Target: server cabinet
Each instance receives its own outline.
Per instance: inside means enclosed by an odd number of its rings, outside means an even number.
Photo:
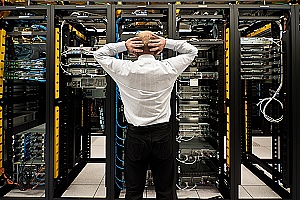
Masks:
[[[108,34],[110,34],[109,27],[108,9],[109,5],[104,4],[100,5],[80,6],[71,5],[54,6],[55,24],[55,52],[60,52],[55,57],[55,62],[58,63],[59,69],[55,83],[59,83],[56,89],[60,91],[55,98],[55,110],[59,112],[59,135],[53,136],[59,138],[54,146],[54,155],[60,155],[54,158],[54,163],[58,164],[54,170],[54,197],[60,197],[87,163],[91,162],[96,163],[101,163],[110,162],[110,156],[107,156],[108,159],[92,156],[92,138],[110,136],[111,107],[109,78],[106,73],[99,65],[94,58],[93,53],[99,48],[110,41]],[[105,167],[109,169],[109,163]],[[58,144],[59,148],[55,148]]]
[[[0,189],[1,197],[6,198],[12,198],[32,196],[37,198],[44,199],[45,195],[45,185],[48,171],[47,162],[46,142],[48,134],[46,132],[46,102],[49,95],[45,92],[50,89],[46,85],[46,72],[51,67],[47,63],[49,55],[47,55],[49,32],[48,33],[49,23],[46,19],[48,15],[48,8],[36,6],[3,6],[1,8],[1,28],[0,32],[1,50],[0,91],[1,95],[0,143],[1,187]]]
[[[175,38],[186,40],[198,48],[198,55],[189,67],[179,76],[176,86],[176,93],[173,98],[173,103],[176,119],[175,124],[178,124],[177,140],[179,148],[177,159],[178,163],[178,179],[177,186],[179,190],[189,190],[196,189],[201,198],[230,198],[230,176],[229,133],[229,120],[227,120],[227,109],[226,98],[228,98],[229,76],[229,47],[228,49],[229,41],[228,34],[230,25],[229,20],[229,6],[223,5],[216,5],[174,4],[176,17],[174,34]],[[227,138],[227,156],[224,158],[224,137]],[[203,196],[206,190],[213,191],[214,196]]]
[[[239,48],[240,62],[237,70],[239,71],[241,88],[241,96],[236,100],[241,101],[242,114],[241,123],[242,153],[242,163],[248,168],[283,198],[291,198],[291,194],[286,189],[291,187],[292,173],[292,165],[291,161],[292,153],[292,137],[293,133],[290,119],[292,111],[291,104],[291,97],[292,93],[291,88],[291,40],[290,6],[286,5],[280,7],[274,6],[265,7],[261,6],[254,7],[245,5],[238,5],[238,11],[239,15],[238,22],[238,39],[236,48]],[[258,145],[253,139],[254,136],[269,139],[271,151],[270,156],[260,157],[253,149],[253,145]],[[259,173],[264,170],[265,173]]]

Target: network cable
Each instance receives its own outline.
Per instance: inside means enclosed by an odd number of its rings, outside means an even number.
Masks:
[[[115,182],[117,186],[120,190],[125,190],[125,188],[124,186],[120,186],[119,183],[125,184],[125,180],[121,179],[117,177],[117,168],[121,170],[124,170],[124,168],[117,165],[117,159],[122,163],[124,163],[124,161],[118,157],[118,146],[124,148],[124,145],[120,145],[118,142],[118,140],[124,141],[126,139],[121,137],[118,134],[118,130],[119,128],[124,129],[127,127],[125,126],[121,126],[118,121],[118,110],[119,100],[121,100],[121,96],[120,95],[118,86],[116,85],[116,114],[115,133],[115,172]],[[116,42],[118,42],[120,40],[118,32],[119,32],[118,25],[118,24],[121,20],[121,18],[118,18],[116,21]],[[119,58],[117,54],[115,58]]]
[[[275,97],[279,96],[279,93],[283,85],[283,63],[282,65],[283,57],[283,53],[282,45],[281,45],[273,39],[268,38],[264,38],[270,41],[280,47],[281,60],[280,63],[280,83],[277,89],[271,97],[269,97],[262,99],[256,104],[259,108],[260,111],[263,115],[266,120],[272,123],[278,123],[283,120],[283,115],[276,119],[272,118],[270,115],[266,114],[266,109],[272,100],[278,102],[281,108],[284,109],[283,104],[280,100]],[[280,28],[280,41],[282,41],[282,32],[283,32],[281,24],[278,24]]]
[[[189,184],[187,182],[186,187],[182,188],[177,184],[176,183],[176,187],[180,190],[185,190],[189,191],[194,190],[197,186],[197,184],[196,184],[191,188],[189,188]]]
[[[39,30],[47,31],[47,28],[46,27],[42,25],[35,24],[31,26],[32,29]]]

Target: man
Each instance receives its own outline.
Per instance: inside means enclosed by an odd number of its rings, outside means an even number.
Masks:
[[[171,112],[170,103],[171,93],[175,82],[177,78],[190,64],[198,53],[198,49],[185,41],[179,40],[165,39],[156,35],[149,31],[142,31],[137,34],[136,37],[129,39],[125,42],[113,43],[108,44],[96,51],[94,55],[96,59],[107,73],[115,80],[119,87],[120,93],[124,106],[124,114],[129,124],[125,142],[125,158],[124,162],[125,170],[126,194],[125,198],[129,200],[135,200],[142,199],[145,183],[147,169],[149,164],[152,171],[156,194],[156,199],[163,200],[170,200],[177,199],[174,177],[175,167],[175,161],[172,150],[171,131],[169,121]],[[170,49],[179,53],[180,55],[160,61],[156,60],[154,55],[159,53],[165,48]],[[138,57],[138,60],[134,61],[116,59],[114,55],[126,51]]]

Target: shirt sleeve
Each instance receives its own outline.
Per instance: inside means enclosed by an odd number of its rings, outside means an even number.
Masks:
[[[122,70],[126,69],[126,65],[128,61],[126,60],[117,59],[115,56],[119,53],[123,52],[127,50],[125,44],[125,42],[121,42],[117,43],[109,43],[105,45],[96,51],[94,53],[94,57],[96,60],[110,76],[116,80],[118,78],[118,74],[122,74]]]
[[[198,49],[194,46],[188,43],[184,40],[180,40],[166,39],[166,44],[165,48],[170,49],[179,53],[180,55],[163,60],[162,62],[166,62],[170,65],[176,70],[178,75],[180,75],[192,62],[197,55],[198,53]]]

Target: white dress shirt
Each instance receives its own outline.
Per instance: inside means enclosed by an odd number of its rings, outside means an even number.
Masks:
[[[173,50],[179,53],[180,55],[163,60],[162,61],[156,60],[154,56],[150,54],[145,54],[138,57],[138,60],[134,61],[116,59],[115,55],[127,50],[124,42],[114,43],[110,43],[105,45],[94,53],[95,58],[103,68],[113,79],[119,86],[120,93],[124,106],[124,113],[128,122],[136,126],[145,126],[159,123],[168,122],[171,114],[170,101],[172,89],[177,78],[190,64],[194,59],[198,52],[197,48],[183,40],[178,40],[166,39],[166,48]]]

